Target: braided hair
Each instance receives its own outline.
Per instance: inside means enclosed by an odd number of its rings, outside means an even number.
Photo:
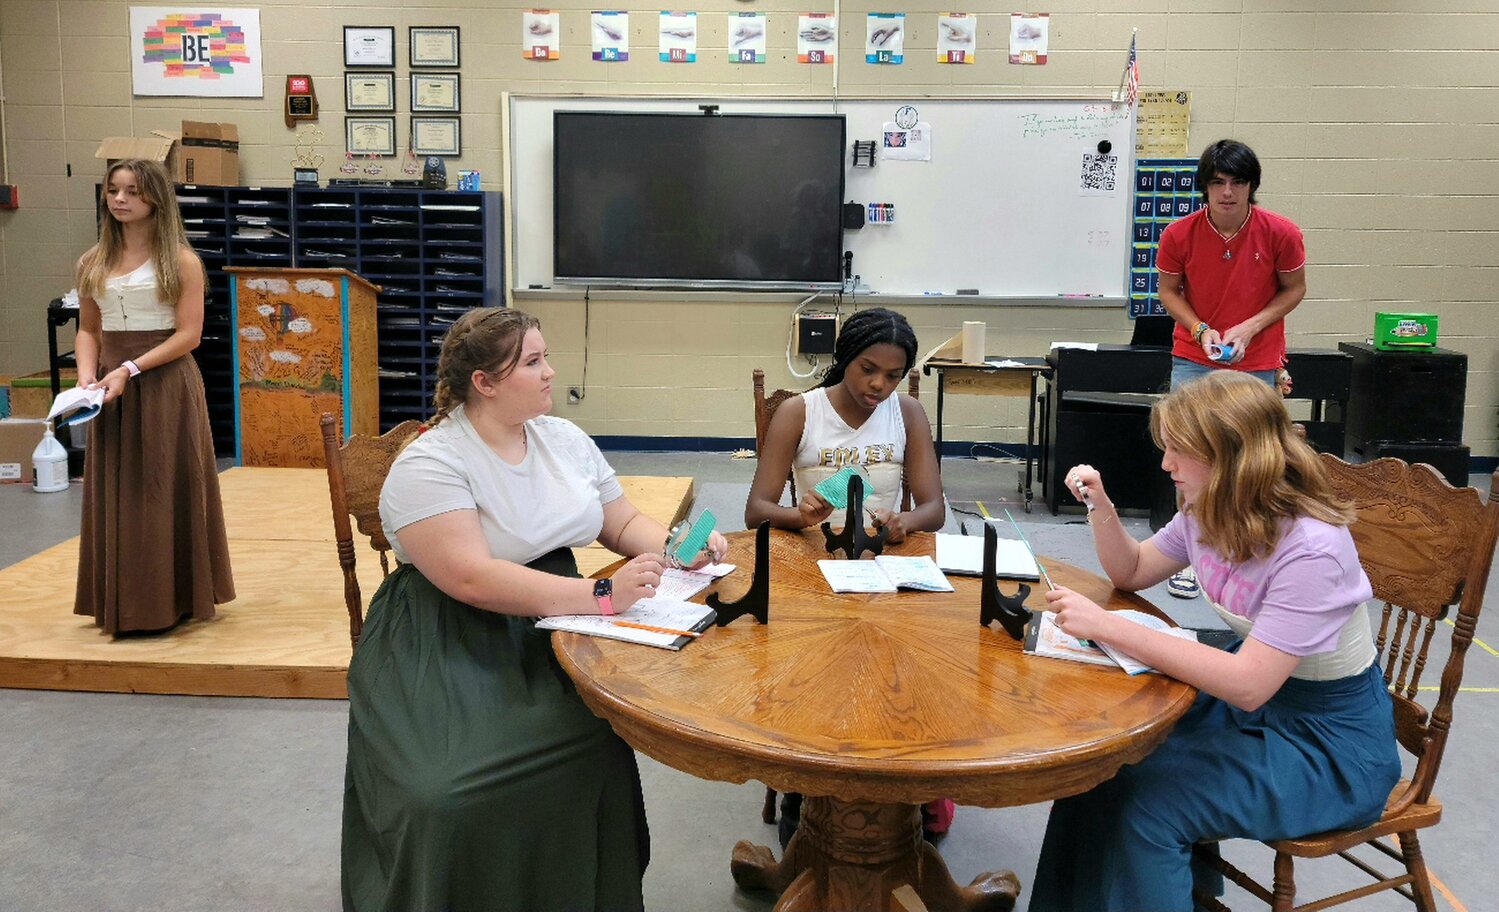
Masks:
[[[530,329],[540,329],[540,321],[534,316],[512,308],[486,307],[471,310],[458,319],[445,335],[438,361],[433,417],[427,422],[427,427],[435,426],[457,406],[467,401],[474,371],[493,373],[497,382],[510,374],[520,359],[523,338]]]
[[[912,327],[903,315],[887,308],[871,308],[854,313],[844,322],[835,344],[834,363],[819,386],[826,388],[842,383],[848,365],[865,350],[877,344],[891,344],[905,351],[906,359],[903,374],[911,369],[917,359],[917,339]]]

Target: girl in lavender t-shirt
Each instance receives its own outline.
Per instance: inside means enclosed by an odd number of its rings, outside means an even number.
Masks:
[[[1167,526],[1143,544],[1123,530],[1097,470],[1082,464],[1066,474],[1068,487],[1093,504],[1090,517],[1099,559],[1114,585],[1129,592],[1154,585],[1190,563],[1215,611],[1244,641],[1231,653],[1183,640],[1114,617],[1074,591],[1059,588],[1046,596],[1061,628],[1074,636],[1103,641],[1199,689],[1198,700],[1159,749],[1089,792],[1054,803],[1030,900],[1032,908],[1056,912],[1191,912],[1193,886],[1221,895],[1222,881],[1193,870],[1189,858],[1194,843],[1221,838],[1281,839],[1374,822],[1399,775],[1391,704],[1380,673],[1364,601],[1373,595],[1347,527],[1353,513],[1336,498],[1316,454],[1295,432],[1274,390],[1249,376],[1224,370],[1180,387],[1155,405],[1150,427],[1182,500],[1182,510]]]

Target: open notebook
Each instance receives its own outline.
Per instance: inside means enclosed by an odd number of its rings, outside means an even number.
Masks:
[[[937,533],[936,538],[936,563],[942,571],[953,574],[977,576],[982,575],[984,540],[982,536],[968,536]],[[997,542],[996,559],[996,576],[1000,578],[1039,581],[1041,572],[1025,541],[1001,539]]]
[[[638,601],[629,609],[612,616],[587,615],[555,616],[539,619],[537,629],[560,630],[636,643],[673,650],[679,650],[712,624],[716,617],[714,610],[704,605],[673,598],[659,596]]]

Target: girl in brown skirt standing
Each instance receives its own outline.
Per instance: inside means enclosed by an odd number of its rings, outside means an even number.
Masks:
[[[79,260],[80,326],[76,341],[79,386],[106,391],[101,414],[91,422],[86,452],[80,558],[75,614],[90,616],[109,635],[167,630],[184,618],[213,618],[216,604],[233,600],[234,592],[203,383],[191,352],[199,345],[204,317],[204,267],[186,239],[172,182],[158,163],[127,158],[112,166],[104,184],[99,242]]]

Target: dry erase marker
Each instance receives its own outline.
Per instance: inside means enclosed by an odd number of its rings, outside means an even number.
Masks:
[[[1095,507],[1091,500],[1091,496],[1080,478],[1074,475],[1074,483],[1080,498],[1084,503],[1088,512],[1094,511]]]

